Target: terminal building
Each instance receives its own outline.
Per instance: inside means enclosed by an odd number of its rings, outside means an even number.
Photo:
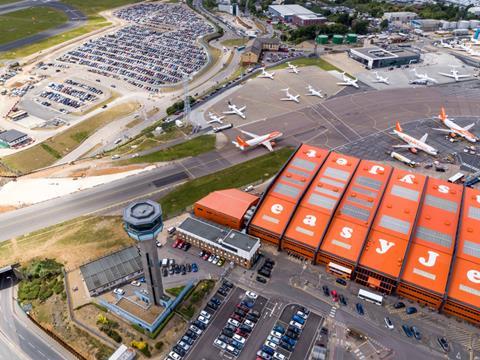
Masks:
[[[302,143],[271,182],[260,199],[255,213],[247,225],[247,232],[282,250],[295,253],[316,263],[322,264],[335,276],[353,280],[367,287],[385,294],[395,294],[416,301],[429,307],[476,323],[480,321],[480,191],[372,161],[362,160]]]
[[[415,52],[412,50],[402,47],[395,47],[397,46],[386,49],[378,47],[353,48],[349,50],[349,56],[353,59],[363,64],[370,69],[386,67],[407,65],[420,62],[420,54]]]

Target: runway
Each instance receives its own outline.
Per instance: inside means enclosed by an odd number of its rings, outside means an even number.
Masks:
[[[68,19],[66,23],[55,28],[44,31],[31,36],[7,43],[0,46],[0,51],[8,51],[17,48],[36,43],[40,41],[53,36],[81,26],[86,22],[87,18],[84,14],[75,8],[67,4],[56,1],[47,1],[25,0],[0,6],[0,15],[32,7],[51,7],[63,12],[67,15]]]
[[[435,116],[442,105],[446,106],[451,117],[462,116],[475,116],[480,113],[480,90],[475,82],[462,82],[462,87],[457,85],[422,88],[415,88],[353,93],[345,96],[340,96],[284,114],[252,122],[245,120],[245,125],[236,125],[250,132],[261,134],[275,130],[282,131],[285,137],[278,142],[278,146],[296,146],[303,142],[332,149],[388,129],[396,121],[403,123]],[[74,218],[104,209],[110,210],[138,197],[156,197],[173,186],[187,180],[210,174],[266,153],[265,148],[259,148],[243,153],[228,143],[225,148],[192,158],[187,158],[148,172],[59,198],[14,211],[0,214],[0,241],[2,241]],[[239,134],[238,130],[232,129],[225,133],[231,138]]]

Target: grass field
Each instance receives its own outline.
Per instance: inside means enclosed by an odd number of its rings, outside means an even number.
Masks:
[[[230,39],[222,41],[221,44],[228,47],[239,46],[245,45],[248,41],[248,39],[246,38],[239,38],[235,39]]]
[[[45,7],[35,7],[12,12],[4,15],[0,15],[0,44],[4,44],[33,35],[48,29],[54,28],[67,22],[68,18],[64,13],[53,8]]]
[[[68,268],[74,268],[83,263],[132,244],[133,242],[124,231],[121,216],[100,217],[87,217],[79,218],[57,225],[40,230],[21,237],[4,242],[0,244],[0,266],[17,262],[24,263],[36,258],[53,258],[62,263]]]
[[[82,142],[98,129],[116,119],[126,116],[139,108],[140,105],[136,102],[131,102],[115,106],[89,118],[54,137],[48,139],[42,143],[34,146],[30,148],[4,158],[2,160],[9,168],[14,169],[22,173],[28,173],[34,170],[51,165],[59,159],[72,151]]]
[[[162,206],[164,216],[172,217],[180,213],[199,199],[216,190],[231,188],[238,188],[257,181],[263,181],[269,178],[275,174],[285,162],[292,153],[292,148],[285,148],[262,156],[234,166],[216,173],[205,176],[188,182],[179,186],[171,192],[158,200]]]
[[[170,161],[190,156],[195,156],[215,149],[215,135],[203,135],[180,144],[169,147],[165,149],[141,156],[121,161],[120,164],[123,165],[139,163],[153,163],[165,161]]]
[[[300,58],[302,59],[298,59],[290,61],[290,63],[295,65],[298,66],[316,66],[326,71],[329,71],[336,70],[340,72],[344,72],[342,70],[338,68],[321,58]],[[272,68],[273,69],[281,69],[286,68],[289,66],[285,63]]]
[[[102,11],[142,1],[140,0],[62,0],[62,2],[68,4],[77,8],[87,15],[92,16],[90,15],[95,15]]]

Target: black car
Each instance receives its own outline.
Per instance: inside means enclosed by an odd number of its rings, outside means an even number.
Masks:
[[[268,257],[265,261],[265,263],[271,264],[273,266],[275,265],[275,261],[269,258]]]
[[[279,345],[279,346],[288,351],[291,352],[293,349],[291,345],[284,341],[281,341]]]
[[[247,314],[246,317],[246,319],[255,323],[259,320],[258,319],[257,317],[252,315],[253,314]]]
[[[188,336],[184,335],[181,339],[181,341],[182,341],[188,344],[188,345],[192,345],[194,343],[194,339]]]
[[[411,337],[413,336],[413,332],[411,331],[410,327],[406,325],[402,325],[402,328],[407,336],[407,337]]]
[[[179,274],[181,271],[180,265],[179,267],[177,264],[174,268],[174,270],[175,274]]]
[[[207,307],[212,308],[210,309],[216,310],[218,309],[218,305],[215,303],[211,301],[210,300],[207,304]]]
[[[310,314],[310,310],[309,310],[306,308],[302,306],[301,307],[300,305],[299,310],[308,316]]]
[[[358,303],[357,302],[356,307],[357,313],[360,315],[364,315],[364,310],[362,304]]]
[[[234,312],[234,313],[243,318],[244,317],[246,316],[246,313],[240,309],[236,309]]]
[[[222,284],[222,286],[225,286],[231,289],[232,287],[233,289],[233,284],[230,282],[226,280],[224,280]]]
[[[416,308],[412,306],[413,307],[410,307],[406,308],[406,314],[410,315],[416,313],[417,311],[417,309]]]
[[[225,286],[221,286],[220,289],[221,289],[228,293],[230,290],[230,288]]]
[[[269,271],[263,270],[265,269],[261,269],[257,271],[258,274],[268,278],[270,278],[271,274],[271,272]]]
[[[242,324],[242,325],[239,326],[239,329],[244,332],[249,333],[252,331],[252,330],[253,329],[248,326]]]
[[[183,250],[186,251],[187,251],[191,248],[191,244],[189,243],[185,243],[184,247],[183,245]]]
[[[192,270],[191,264],[187,264],[186,267],[187,272],[191,272]]]
[[[346,306],[347,304],[346,298],[342,295],[340,293],[339,297],[339,301],[342,305]]]
[[[221,300],[215,297],[214,297],[210,300],[213,302],[218,305],[222,304],[221,303]]]
[[[199,328],[199,329],[204,330],[206,329],[206,325],[202,322],[198,321],[200,320],[196,320],[193,322],[193,326],[194,325]]]
[[[450,349],[449,344],[446,338],[444,337],[439,337],[438,336],[437,341],[443,350],[445,352],[449,352]]]
[[[181,273],[182,275],[186,275],[186,269],[185,265],[182,265],[181,269]]]
[[[169,274],[172,275],[174,274],[174,269],[172,266],[169,270]]]
[[[347,284],[347,283],[344,279],[338,278],[336,279],[336,283],[341,284],[339,285],[346,286]]]
[[[256,281],[260,282],[261,283],[265,284],[267,281],[266,279],[260,276],[256,276]]]
[[[163,277],[167,277],[168,275],[168,269],[167,268],[163,268],[162,273]]]
[[[411,330],[414,335],[415,339],[420,340],[421,340],[421,334],[417,327],[415,326],[411,326]]]
[[[405,306],[406,305],[402,302],[400,301],[394,304],[394,308],[397,309],[404,308]]]
[[[273,265],[269,263],[267,263],[265,262],[262,267],[263,269],[267,269],[271,271],[273,267]]]
[[[249,313],[249,315],[256,316],[254,317],[258,318],[260,317],[260,313],[256,310],[251,310]]]
[[[220,336],[218,338],[219,340],[224,342],[228,344],[230,344],[231,340],[232,339],[222,334],[220,334]]]
[[[174,349],[172,350],[178,354],[183,357],[186,353],[184,349],[177,345],[176,345],[172,348]]]
[[[235,326],[228,324],[223,328],[229,330],[233,332],[235,332],[236,328]]]
[[[287,329],[286,335],[291,338],[295,340],[297,340],[299,336],[300,335],[292,331],[288,330]]]
[[[227,337],[232,338],[234,334],[234,332],[228,329],[224,328],[223,330],[222,328],[222,334],[226,336]]]
[[[328,297],[330,296],[330,291],[328,287],[329,286],[323,285],[322,288],[324,295]]]
[[[289,326],[287,329],[287,331],[293,332],[299,335],[301,334],[301,329],[298,328],[294,326]]]
[[[226,291],[222,289],[218,289],[217,293],[223,296],[226,296],[227,294],[227,292]]]
[[[198,335],[189,329],[189,330],[186,331],[185,336],[186,336],[194,340],[196,340],[198,337]]]
[[[328,328],[324,327],[322,327],[320,331],[320,334],[324,335],[328,335]]]

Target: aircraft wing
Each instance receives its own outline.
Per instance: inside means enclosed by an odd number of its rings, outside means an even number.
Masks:
[[[454,130],[448,129],[435,128],[431,129],[433,130],[446,133],[450,133]]]
[[[406,145],[400,144],[402,145],[394,145],[391,147],[398,148],[404,148],[411,149],[409,148],[414,148],[416,147],[412,144],[404,144]]]
[[[467,131],[470,130],[473,126],[474,128],[475,123],[473,123],[471,124],[466,126],[462,129]]]
[[[240,130],[243,134],[247,135],[253,138],[258,138],[259,136],[255,134],[242,130]]]
[[[225,111],[222,113],[228,115],[232,114],[236,114],[236,112],[231,110],[227,111]]]
[[[244,111],[246,108],[246,106],[244,106],[238,109],[236,109],[240,112]]]
[[[268,140],[269,141],[265,141],[261,143],[264,146],[271,152],[273,151],[273,148],[270,141]]]
[[[447,77],[454,78],[456,77],[452,74],[447,73],[439,72],[439,74]]]
[[[420,141],[425,143],[428,137],[428,133],[427,133],[425,134],[424,134],[420,140]]]
[[[457,75],[457,78],[465,78],[471,76],[466,74],[460,74],[462,75]]]
[[[355,88],[359,88],[359,86],[356,82],[352,82],[352,84]]]
[[[346,85],[344,86],[351,85],[349,83],[345,82],[338,82],[337,85]]]

